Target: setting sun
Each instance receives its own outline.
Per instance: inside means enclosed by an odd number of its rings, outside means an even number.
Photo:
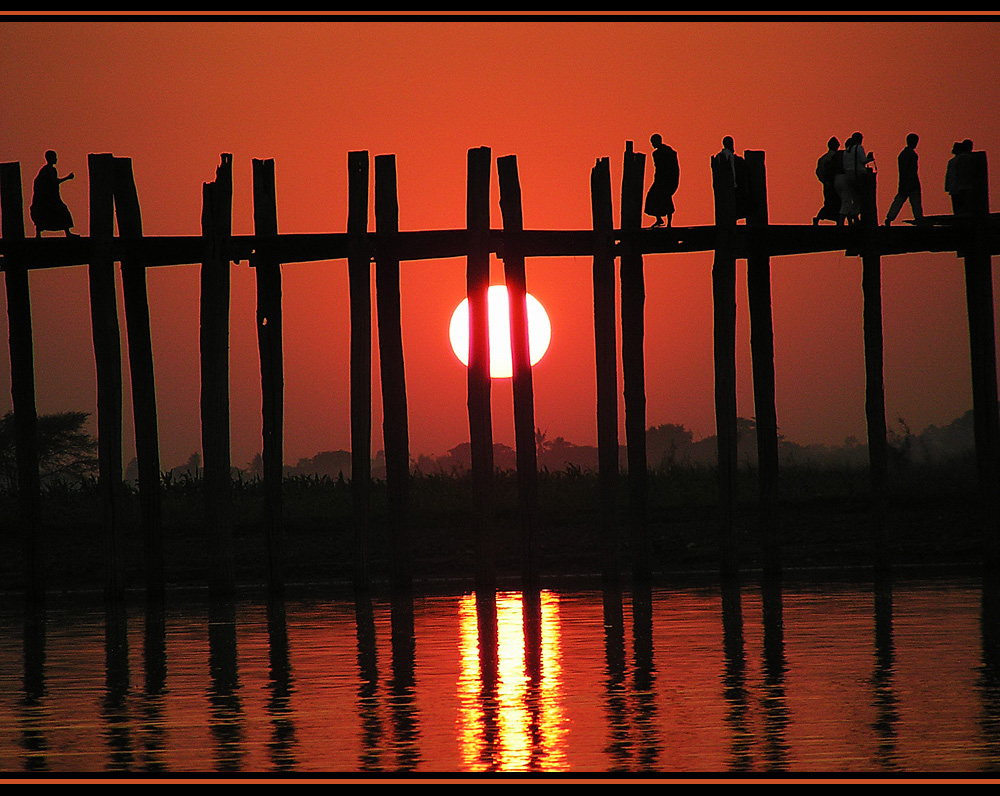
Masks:
[[[507,290],[504,285],[493,285],[488,290],[490,342],[490,373],[492,378],[510,378],[512,374],[512,361],[510,341],[509,308]],[[551,328],[548,316],[541,304],[535,297],[527,293],[527,305],[530,363],[533,367],[546,352],[551,338]],[[463,299],[453,314],[450,325],[449,336],[453,350],[463,365],[468,365],[469,336],[469,318],[468,299]]]

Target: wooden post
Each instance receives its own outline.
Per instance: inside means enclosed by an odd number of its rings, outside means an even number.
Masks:
[[[781,569],[777,525],[778,431],[776,415],[774,349],[769,253],[761,236],[766,234],[768,223],[766,174],[764,151],[746,151],[744,155],[751,193],[750,210],[746,222],[754,234],[747,262],[747,285],[751,335],[750,339],[758,458],[760,529],[763,553],[763,568],[765,577],[775,578],[780,576]]]
[[[721,508],[720,546],[721,574],[725,579],[738,575],[738,555],[734,525],[735,515],[737,460],[737,421],[735,340],[736,328],[736,273],[734,239],[736,232],[736,197],[732,169],[716,155],[711,162],[715,210],[716,244],[713,272],[715,397],[718,449],[718,473]]]
[[[124,583],[122,553],[123,524],[122,509],[122,380],[120,342],[114,269],[110,249],[114,232],[113,159],[112,154],[92,154],[88,156],[90,216],[90,236],[93,247],[92,259],[89,267],[89,286],[97,381],[97,405],[99,484],[105,558],[105,599],[121,599],[124,595]]]
[[[495,643],[495,612],[496,568],[494,555],[492,508],[493,451],[491,416],[488,318],[490,195],[491,151],[487,146],[468,150],[467,225],[469,240],[467,260],[467,293],[470,311],[469,334],[468,400],[475,520],[477,614],[479,618],[481,643]]]
[[[229,384],[230,240],[232,229],[232,154],[222,154],[214,182],[203,184],[202,232],[205,242],[205,257],[200,270],[200,351],[201,385],[200,402],[206,532],[208,537],[210,569],[209,577],[210,593],[215,597],[230,596],[235,592],[235,577],[232,532]]]
[[[383,425],[392,569],[392,587],[400,595],[410,594],[411,581],[408,516],[409,452],[407,407],[401,323],[399,259],[394,247],[399,225],[395,155],[383,155],[375,157],[375,210],[377,239],[376,262],[376,298],[383,405]]]
[[[964,230],[966,241],[964,252],[966,287],[970,335],[970,347],[975,439],[980,486],[988,518],[984,552],[987,567],[993,569],[1000,565],[1000,541],[998,537],[997,522],[1000,517],[1000,424],[998,404],[992,262],[988,245],[987,220],[989,213],[987,156],[983,151],[970,154],[974,184],[970,217],[957,220]]]
[[[497,160],[501,210],[505,233],[503,253],[506,286],[508,294],[513,383],[513,395],[522,553],[522,586],[527,593],[536,594],[539,588],[539,570],[537,528],[537,459],[534,417],[533,385],[531,368],[526,289],[525,259],[516,236],[523,231],[521,196],[516,156],[508,155]]]
[[[621,289],[622,363],[624,382],[625,421],[634,581],[646,582],[651,576],[648,531],[646,526],[648,481],[646,453],[644,362],[643,340],[644,336],[644,280],[642,255],[635,238],[641,227],[645,155],[634,151],[629,140],[624,156],[621,204]]]
[[[874,567],[880,576],[888,573],[890,561],[886,525],[886,505],[888,485],[888,455],[884,389],[881,283],[881,259],[877,241],[878,225],[875,175],[870,175],[864,184],[860,222],[862,229],[862,274],[864,339],[866,382],[866,399],[865,404],[873,506],[874,538]]]
[[[263,471],[265,498],[265,529],[268,554],[268,572],[269,588],[276,593],[284,588],[284,562],[282,518],[283,440],[283,385],[281,291],[281,266],[268,246],[277,236],[274,161],[253,159],[254,226],[256,239],[254,258],[257,280],[257,327],[261,366],[262,393]]]
[[[11,370],[11,389],[17,469],[18,512],[25,553],[26,596],[30,603],[40,603],[45,597],[44,567],[40,517],[40,481],[33,357],[33,342],[28,268],[26,263],[6,255],[4,259],[4,275],[8,317]],[[0,214],[2,218],[2,237],[6,240],[24,240],[24,227],[20,163],[0,163]]]
[[[617,518],[617,488],[619,476],[619,453],[614,254],[614,237],[609,158],[600,158],[591,171],[592,214],[594,230],[598,237],[593,262],[593,278],[597,403],[597,421],[602,540],[602,574],[606,591],[620,589],[620,563],[619,526]]]
[[[365,151],[348,152],[349,205],[347,226],[349,255],[348,266],[350,302],[350,375],[352,474],[351,485],[355,519],[354,564],[354,587],[357,595],[366,594],[370,588],[371,531],[370,526],[371,436],[371,258],[367,240],[369,201],[369,153]]]
[[[146,595],[149,602],[163,601],[165,588],[161,512],[160,475],[155,385],[145,263],[134,255],[123,255],[121,266],[123,299],[131,380],[140,505],[140,519],[144,543],[146,571]],[[141,213],[130,159],[115,157],[113,162],[114,172],[114,199],[120,240],[135,242],[142,240]]]

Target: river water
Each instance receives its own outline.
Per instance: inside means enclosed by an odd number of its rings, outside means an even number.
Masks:
[[[770,772],[976,775],[1000,769],[1000,647],[994,627],[992,591],[975,579],[934,579],[876,587],[869,583],[784,585],[764,591],[755,583],[721,593],[719,587],[654,588],[646,594],[602,595],[601,591],[544,591],[539,602],[500,592],[493,607],[471,594],[443,594],[357,606],[352,600],[304,598],[277,603],[250,599],[218,604],[195,598],[170,600],[163,611],[147,611],[143,604],[107,607],[99,600],[59,598],[31,613],[9,594],[0,613],[0,771],[11,773],[291,773],[426,772],[711,773]]]

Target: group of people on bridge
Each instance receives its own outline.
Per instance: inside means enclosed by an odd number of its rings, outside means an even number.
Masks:
[[[859,223],[864,195],[869,188],[876,172],[874,154],[864,149],[862,132],[855,132],[847,140],[842,150],[839,138],[831,137],[828,142],[828,150],[817,160],[816,175],[823,187],[823,205],[811,221],[815,226],[824,219],[839,225]],[[654,134],[651,138],[654,173],[653,182],[645,197],[644,214],[654,217],[653,227],[671,227],[675,207],[673,198],[679,183],[679,166],[677,152],[664,142],[660,134]],[[894,222],[905,204],[909,202],[916,223],[924,221],[916,148],[920,139],[916,133],[906,135],[906,144],[897,157],[899,185],[882,223],[888,227]],[[954,144],[945,179],[945,191],[950,195],[954,215],[971,213],[970,205],[974,182],[974,173],[971,166],[972,140],[967,139]],[[725,136],[722,149],[713,159],[731,169],[736,195],[736,218],[745,218],[750,199],[743,158],[735,154],[733,137]]]
[[[874,155],[864,151],[861,132],[854,132],[842,151],[837,137],[830,137],[827,151],[817,160],[816,175],[823,186],[824,204],[813,219],[814,226],[822,220],[830,220],[839,225],[857,223],[860,217],[862,196],[875,172]],[[905,203],[909,202],[914,221],[920,223],[924,221],[916,148],[920,139],[916,133],[908,133],[904,147],[897,156],[898,176],[897,190],[882,223],[889,227],[896,219]],[[954,216],[970,213],[974,181],[972,162],[973,142],[969,139],[954,143],[945,178],[945,191],[950,195]]]
[[[645,198],[644,213],[654,217],[653,228],[664,226],[664,217],[666,217],[666,227],[671,227],[673,214],[675,210],[673,196],[679,185],[679,165],[676,151],[662,141],[660,134],[653,134],[650,140],[653,147],[652,157],[654,168],[653,182]],[[737,218],[745,218],[750,204],[750,196],[744,159],[735,153],[735,145],[732,136],[724,136],[721,150],[712,159],[720,164],[721,173],[731,175],[735,192],[736,212]]]

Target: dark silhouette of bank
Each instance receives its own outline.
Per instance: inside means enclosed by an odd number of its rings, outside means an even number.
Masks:
[[[662,142],[660,134],[654,134],[650,140],[653,147],[654,180],[645,198],[644,213],[657,218],[652,227],[664,226],[663,217],[667,217],[666,226],[670,227],[672,223],[672,216],[675,211],[673,196],[679,186],[679,163],[676,151]]]
[[[813,224],[817,225],[820,220],[831,220],[838,224],[844,222],[840,212],[841,204],[841,198],[837,190],[836,179],[838,174],[843,174],[843,152],[840,148],[840,141],[835,137],[831,137],[828,142],[828,150],[817,160],[816,175],[823,187],[823,204],[813,219]]]
[[[916,133],[909,133],[906,138],[906,145],[897,157],[898,169],[898,185],[897,192],[889,207],[885,219],[885,226],[889,226],[897,217],[905,202],[909,201],[914,220],[920,222],[923,218],[923,214],[921,198],[921,189],[918,173],[918,158],[916,150],[919,139]]]
[[[945,190],[951,197],[954,215],[968,215],[971,211],[971,203],[974,187],[974,179],[972,157],[973,143],[969,138],[963,141],[954,143],[952,150],[952,156],[947,165],[945,181]]]
[[[34,181],[32,203],[30,207],[30,217],[36,229],[36,237],[40,237],[43,231],[62,231],[68,237],[77,235],[71,231],[74,224],[70,210],[60,196],[60,184],[75,177],[72,172],[64,177],[59,177],[56,169],[57,153],[51,150],[45,153],[46,165],[41,168]]]

